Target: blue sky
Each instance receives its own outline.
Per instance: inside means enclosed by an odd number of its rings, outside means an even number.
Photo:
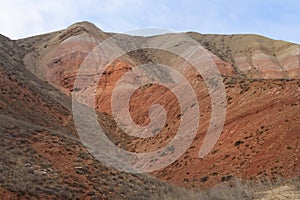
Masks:
[[[0,33],[14,39],[20,38],[62,29],[78,21],[90,21],[105,31],[123,33],[135,29],[149,27],[154,27],[174,30],[179,32],[186,31],[196,31],[202,33],[216,33],[220,34],[243,33],[253,33],[262,35],[276,39],[280,39],[300,43],[300,1],[296,0],[246,0],[239,2],[236,0],[187,0],[183,1],[175,0],[162,0],[160,1],[148,0],[62,0],[0,0]]]

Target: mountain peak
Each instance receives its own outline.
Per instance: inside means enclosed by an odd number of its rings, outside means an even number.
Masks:
[[[90,29],[95,29],[99,30],[103,32],[103,31],[99,29],[96,25],[90,22],[86,21],[79,21],[81,22],[77,22],[71,25],[66,29],[70,29],[77,28],[79,27],[84,28],[89,30]]]
[[[87,34],[98,40],[102,41],[104,39],[108,37],[108,34],[103,31],[100,29],[94,24],[87,21],[83,21],[81,22],[77,22],[71,25],[66,29],[62,31],[59,35],[59,39],[62,41],[70,37],[86,33]]]

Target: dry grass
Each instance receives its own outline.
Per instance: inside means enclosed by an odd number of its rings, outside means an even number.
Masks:
[[[231,182],[223,183],[205,191],[191,191],[181,188],[173,186],[169,188],[169,191],[164,193],[163,190],[153,195],[151,199],[158,200],[171,200],[175,199],[182,200],[180,199],[191,200],[240,200],[263,199],[269,200],[290,199],[300,199],[300,178],[290,179],[285,179],[279,178],[276,180],[271,181],[270,179],[266,178],[261,178],[254,181],[243,181],[239,179],[235,179]]]

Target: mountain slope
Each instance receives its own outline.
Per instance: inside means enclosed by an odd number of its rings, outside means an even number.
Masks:
[[[299,45],[281,41],[275,41],[261,36],[251,35],[204,35],[197,33],[186,33],[201,44],[217,66],[221,74],[225,87],[227,102],[227,112],[224,127],[221,136],[213,150],[204,159],[199,159],[198,153],[208,127],[211,115],[211,98],[203,78],[190,66],[173,54],[155,49],[140,49],[123,55],[108,65],[97,85],[96,96],[96,104],[87,103],[88,106],[95,106],[101,126],[105,128],[107,136],[117,145],[132,152],[146,152],[164,147],[176,134],[181,121],[180,110],[176,96],[166,88],[153,84],[146,85],[138,90],[132,97],[130,104],[131,116],[137,124],[144,126],[150,122],[148,111],[151,105],[159,103],[168,111],[166,126],[156,135],[147,139],[131,137],[118,128],[112,114],[111,97],[118,80],[125,74],[142,64],[160,63],[171,66],[175,64],[184,66],[183,74],[190,82],[199,103],[201,114],[197,135],[188,150],[177,160],[170,165],[151,174],[164,181],[189,188],[209,188],[219,183],[229,181],[234,177],[240,177],[244,179],[253,179],[266,176],[272,178],[280,176],[289,178],[299,176],[300,166],[299,154],[300,110],[300,80]],[[148,175],[142,174],[138,175],[121,172],[106,167],[91,156],[80,142],[72,117],[71,96],[75,92],[81,94],[90,102],[91,88],[74,88],[74,83],[79,67],[94,47],[115,34],[104,32],[88,22],[80,22],[73,25],[64,30],[14,41],[0,35],[0,52],[1,64],[0,73],[1,97],[0,101],[2,146],[1,171],[1,184],[0,191],[5,191],[7,195],[43,198],[50,196],[56,198],[97,197],[113,199],[140,198],[150,198],[155,193],[164,192],[170,195],[174,190],[171,186]],[[124,50],[146,44],[154,44],[165,40],[170,34],[147,37],[122,35],[118,42]],[[173,41],[164,45],[184,50],[189,46],[179,41]],[[168,74],[158,70],[157,75],[163,80],[170,80]],[[124,79],[124,86],[136,83],[130,79]],[[147,69],[148,65],[142,69],[147,73]]]
[[[300,76],[299,64],[300,46],[299,45],[283,41],[274,40],[257,35],[205,35],[191,32],[187,34],[190,36],[223,60],[231,63],[237,73],[248,78],[299,78]]]
[[[105,166],[93,158],[79,140],[77,133],[72,120],[70,98],[57,89],[35,76],[26,69],[21,58],[26,50],[16,42],[1,36],[0,45],[1,66],[0,71],[0,84],[1,88],[0,111],[1,158],[0,167],[0,192],[1,199],[46,199],[50,198],[61,199],[97,198],[106,199],[151,199],[151,196],[159,194],[171,194],[176,188],[171,186],[145,174],[132,174],[116,171]]]

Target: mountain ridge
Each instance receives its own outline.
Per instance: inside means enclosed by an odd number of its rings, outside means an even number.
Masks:
[[[217,35],[213,34],[203,34],[192,32],[185,33],[186,34],[195,40],[215,57],[217,65],[222,74],[222,69],[232,71],[237,75],[249,78],[299,78],[300,74],[299,70],[300,66],[300,47],[298,44],[277,40],[273,40],[262,36],[250,34]],[[94,25],[88,22],[79,22],[70,26],[65,30],[58,31],[50,33],[51,39],[50,45],[58,45],[69,37],[80,36],[86,37],[85,40],[89,40],[88,37],[92,38],[100,43],[114,34],[108,34],[99,29]],[[152,39],[158,40],[164,35],[157,35],[149,37],[141,37],[125,35],[123,36],[130,38],[131,41],[142,41],[146,42]],[[41,54],[44,50],[40,46]],[[20,40],[26,42],[27,38]],[[44,37],[48,35],[44,35],[40,36],[35,37]],[[224,75],[234,75],[229,73]],[[91,41],[86,41],[87,43],[91,43]]]

